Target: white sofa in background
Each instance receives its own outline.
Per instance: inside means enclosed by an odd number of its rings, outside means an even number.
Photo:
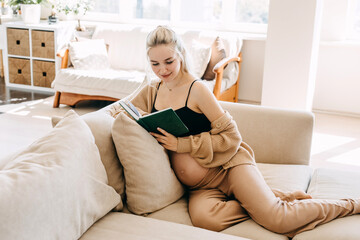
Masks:
[[[269,231],[250,220],[235,225],[219,233],[193,227],[188,212],[186,194],[156,210],[139,216],[130,211],[130,194],[127,190],[144,186],[132,185],[126,179],[136,166],[123,165],[125,158],[119,161],[117,152],[131,149],[113,141],[114,127],[117,120],[108,115],[107,108],[78,117],[71,113],[59,123],[59,118],[53,118],[53,125],[57,124],[53,131],[14,156],[0,160],[0,221],[0,239],[77,239],[86,240],[105,239],[109,240],[116,239],[173,239],[177,240],[188,239],[228,239],[287,240],[286,236]],[[360,197],[360,174],[356,172],[347,172],[325,169],[312,170],[309,164],[314,119],[312,114],[307,112],[291,111],[244,104],[221,102],[222,107],[230,112],[236,122],[244,140],[253,148],[258,166],[269,186],[286,191],[303,190],[308,192],[315,198],[333,198]],[[356,215],[335,220],[295,236],[293,240],[360,240],[360,216]],[[147,199],[146,204],[157,204],[168,196],[148,198],[138,190],[137,204]],[[163,175],[162,171],[151,175],[157,179]],[[157,159],[150,158],[143,160],[151,163]],[[155,157],[155,152],[149,150],[148,155]],[[134,153],[130,152],[131,156],[137,156],[145,153]],[[148,188],[150,195],[157,190]],[[109,211],[113,208],[121,211]]]
[[[103,39],[107,47],[107,51],[85,41],[69,43],[70,47],[64,49],[58,54],[62,59],[62,68],[57,74],[52,86],[56,92],[54,103],[55,108],[60,104],[75,105],[78,101],[89,99],[110,100],[115,101],[128,95],[138,88],[146,77],[151,78],[151,68],[147,61],[146,50],[146,38],[148,34],[155,26],[149,27],[119,24],[100,24],[96,28],[91,40],[98,40]],[[195,77],[202,78],[205,72],[215,71],[213,78],[205,82],[219,100],[236,102],[238,98],[238,87],[240,71],[242,39],[237,34],[211,31],[196,31],[180,29],[175,29],[183,40],[193,59],[193,70]],[[226,57],[220,60],[219,55],[212,43],[220,36],[221,53],[225,52]],[[74,58],[80,59],[84,64],[74,65]],[[81,45],[86,46],[81,54]],[[108,57],[107,59],[99,58],[99,55]],[[69,66],[72,61],[74,66]]]

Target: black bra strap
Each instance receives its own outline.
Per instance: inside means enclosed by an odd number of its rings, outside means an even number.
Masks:
[[[155,100],[156,102],[157,94],[161,83],[160,81],[157,87],[157,91],[156,91],[153,104],[152,109],[154,109],[155,105]]]
[[[197,79],[193,81],[190,86],[188,94],[185,105],[186,108],[187,106],[187,104],[191,89],[194,83],[195,82],[199,80]]]

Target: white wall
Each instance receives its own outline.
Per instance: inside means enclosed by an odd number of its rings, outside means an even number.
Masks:
[[[313,101],[313,109],[317,110],[330,112],[360,115],[360,43],[336,41],[330,42],[324,41],[320,43],[318,59],[318,65],[315,83],[315,91]],[[265,49],[265,45],[266,39],[263,40],[245,40],[243,47],[243,58],[242,69],[240,77],[239,96],[239,101],[261,103]]]
[[[360,114],[360,43],[340,42],[323,42],[320,44],[318,70],[317,73],[313,107],[314,109],[319,110],[339,113],[356,114]]]
[[[318,56],[318,63],[316,71],[315,86],[315,90],[313,100],[313,109],[338,113],[342,113],[360,115],[360,42],[357,43],[344,40],[345,17],[348,10],[349,5],[347,1],[329,0],[324,1],[323,20],[321,31],[321,39]],[[266,39],[258,40],[245,40],[243,47],[243,59],[239,91],[239,100],[253,102],[261,103],[264,70],[265,48]],[[286,38],[287,32],[280,35],[279,37]],[[334,19],[343,19],[335,22]]]
[[[242,49],[242,53],[243,61],[241,65],[240,79],[239,86],[239,97],[238,95],[240,101],[260,103],[261,99],[262,91],[263,77],[264,61],[265,43],[265,39],[260,40],[244,40]]]
[[[322,0],[304,0],[300,1],[296,0],[271,0],[269,10],[269,18],[266,44],[264,73],[261,105],[291,109],[306,110],[310,111],[312,106],[312,100],[315,86],[315,82],[318,50],[320,37],[320,25],[322,6]]]

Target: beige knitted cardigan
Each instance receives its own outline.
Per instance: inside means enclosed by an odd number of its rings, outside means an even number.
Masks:
[[[233,118],[226,110],[222,116],[211,123],[211,130],[197,135],[191,135],[187,137],[178,137],[177,153],[188,153],[203,167],[209,168],[221,166],[225,169],[242,164],[255,164],[254,153],[250,146],[243,142],[241,135]],[[128,98],[139,110],[143,114],[147,114],[151,112],[154,99],[157,90],[156,87],[157,82],[153,82],[150,84],[146,85],[134,96]],[[119,104],[113,104],[109,111],[109,112],[113,117],[117,117],[118,114],[123,111]]]

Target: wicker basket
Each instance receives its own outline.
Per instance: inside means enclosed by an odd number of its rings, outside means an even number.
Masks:
[[[29,35],[29,30],[25,29],[9,28],[7,28],[8,54],[14,55],[25,56],[30,56]]]
[[[55,57],[54,32],[52,31],[51,31],[32,30],[32,56],[42,58],[55,59]]]
[[[37,60],[33,60],[33,82],[34,86],[45,87],[50,88],[51,84],[55,77],[55,64],[54,62],[50,62]]]
[[[30,60],[26,59],[14,58],[10,57],[8,58],[9,64],[9,82],[12,83],[18,84],[31,85],[31,79],[30,64]]]

